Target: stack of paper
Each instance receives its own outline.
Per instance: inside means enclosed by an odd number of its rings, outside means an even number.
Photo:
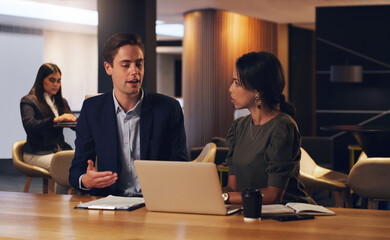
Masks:
[[[110,195],[109,196],[96,200],[84,203],[81,203],[74,208],[89,209],[111,210],[132,210],[145,206],[145,202],[143,198],[137,197],[122,197]]]

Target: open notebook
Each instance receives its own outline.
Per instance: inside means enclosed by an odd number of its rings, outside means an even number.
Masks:
[[[189,162],[160,161],[142,160],[136,160],[134,163],[147,209],[151,211],[190,213],[224,215],[231,214],[240,210],[242,206],[225,205],[222,196],[222,192],[215,163]]]
[[[335,212],[332,211],[322,206],[305,203],[291,202],[288,203],[284,205],[283,204],[279,204],[263,205],[262,208],[262,217],[284,216],[291,215],[335,215]]]

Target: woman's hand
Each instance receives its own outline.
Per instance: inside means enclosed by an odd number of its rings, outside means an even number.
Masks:
[[[236,176],[234,175],[229,175],[228,178],[228,182],[227,186],[223,188],[223,192],[227,192],[229,195],[229,203],[234,204],[241,204],[242,202],[241,192],[237,192],[237,187]]]
[[[260,189],[263,195],[263,198],[262,203],[265,204],[279,204],[281,201],[283,197],[285,190],[277,187],[272,186],[268,186],[268,187]],[[242,204],[242,199],[241,192],[237,192],[237,187],[236,176],[234,175],[229,175],[228,178],[228,182],[227,186],[223,188],[223,192],[228,192],[229,196],[229,203],[236,204]]]
[[[69,113],[65,113],[60,116],[53,119],[54,123],[61,122],[72,121],[76,121],[77,119],[73,114]]]

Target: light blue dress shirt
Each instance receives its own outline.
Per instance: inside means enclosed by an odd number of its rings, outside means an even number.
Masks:
[[[119,154],[119,158],[122,165],[119,175],[118,181],[120,192],[125,196],[142,196],[141,189],[134,166],[134,160],[138,160],[141,159],[140,152],[140,123],[139,123],[141,111],[142,103],[144,96],[144,92],[141,88],[141,98],[133,108],[126,112],[123,109],[119,104],[113,91],[113,95],[117,122],[118,137],[120,149]]]

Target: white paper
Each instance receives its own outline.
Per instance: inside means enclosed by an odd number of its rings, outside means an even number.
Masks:
[[[134,206],[136,206],[145,203],[144,199],[143,198],[135,197],[124,197],[109,195],[107,197],[92,201],[84,203],[80,203],[77,207],[81,208],[96,209],[110,210],[121,209],[128,209]]]

